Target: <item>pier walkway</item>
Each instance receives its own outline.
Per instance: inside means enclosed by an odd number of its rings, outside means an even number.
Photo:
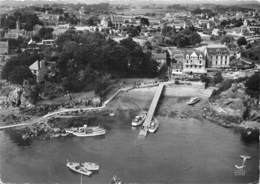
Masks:
[[[143,135],[146,135],[148,127],[149,127],[155,112],[157,106],[161,95],[164,88],[164,83],[160,83],[162,84],[159,84],[159,86],[156,91],[153,99],[148,112],[147,115],[147,116],[143,124],[145,131]]]

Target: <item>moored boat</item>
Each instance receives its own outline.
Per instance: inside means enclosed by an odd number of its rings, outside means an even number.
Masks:
[[[135,117],[132,122],[132,124],[131,122],[132,126],[138,126],[142,125],[145,120],[146,116],[147,116],[147,112],[143,112],[138,115],[136,116]]]
[[[159,126],[159,121],[155,118],[153,119],[152,120],[148,129],[148,130],[150,133],[154,133],[158,130]]]
[[[84,137],[97,136],[106,134],[106,130],[98,126],[91,127],[87,127],[85,124],[84,127],[75,128],[65,129],[66,133],[69,133],[79,137]]]
[[[199,102],[200,100],[201,99],[197,97],[194,97],[190,98],[191,99],[187,102],[185,102],[189,105],[193,105]]]
[[[87,170],[92,171],[98,171],[100,167],[98,164],[91,162],[83,162],[82,164]]]
[[[73,171],[83,175],[89,176],[93,173],[86,168],[86,167],[79,163],[75,162],[67,162],[66,165],[69,169]]]

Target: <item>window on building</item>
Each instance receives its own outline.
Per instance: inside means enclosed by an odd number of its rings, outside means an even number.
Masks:
[[[189,59],[189,55],[186,55],[186,59]]]

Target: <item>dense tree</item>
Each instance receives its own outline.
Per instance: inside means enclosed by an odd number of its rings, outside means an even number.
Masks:
[[[17,56],[13,57],[5,63],[2,70],[1,75],[2,78],[12,82],[17,83],[21,82],[22,80],[31,77],[30,72],[28,72],[29,68],[28,67],[37,60],[42,59],[42,56],[37,54],[30,54],[22,53]],[[20,73],[16,75],[15,74],[16,72]],[[21,77],[21,80],[18,79],[18,77]],[[18,72],[17,70],[19,69],[20,71]],[[24,72],[24,75],[21,73]],[[21,71],[23,72],[20,72]]]
[[[235,39],[231,36],[225,36],[221,39],[221,43],[224,44],[229,44],[233,42],[234,40]]]
[[[28,67],[20,65],[21,66],[18,66],[14,67],[10,73],[9,72],[8,80],[13,83],[18,84],[20,84],[21,85],[25,79],[26,80],[33,79],[34,77],[34,76],[31,72]]]
[[[59,21],[65,22],[70,24],[75,25],[79,22],[79,19],[75,16],[77,15],[71,14],[70,14],[67,12],[65,13],[61,16],[59,17]]]
[[[125,30],[130,37],[134,37],[139,35],[141,30],[140,27],[136,26],[138,27],[133,26],[129,26],[125,28]]]
[[[55,30],[52,28],[46,27],[42,27],[39,31],[38,36],[39,34],[40,39],[51,39],[53,37],[52,32]]]
[[[244,45],[248,44],[247,43],[247,41],[245,37],[240,37],[237,41],[237,43],[239,46]]]
[[[97,26],[98,23],[100,23],[100,19],[96,16],[91,16],[91,17],[87,19],[86,24],[90,26]]]
[[[245,83],[246,90],[247,94],[248,94],[253,97],[257,99],[259,102],[260,88],[260,75],[259,73],[255,73],[255,74],[248,78],[246,82]]]
[[[199,34],[195,32],[193,32],[188,36],[189,40],[189,44],[192,45],[194,45],[201,42],[202,40]]]
[[[183,47],[191,45],[195,45],[201,42],[202,40],[199,34],[195,31],[194,27],[192,27],[180,30],[178,33],[174,28],[170,27],[164,26],[162,30],[162,35],[163,35],[170,38],[170,40],[165,39],[167,44],[171,44],[175,45],[179,47]]]
[[[42,23],[39,19],[37,15],[31,12],[27,11],[15,11],[14,13],[10,15],[6,15],[1,18],[1,26],[4,26],[2,27],[12,29],[16,28],[16,23],[19,19],[20,27],[21,29],[25,29],[27,31],[32,31],[34,25],[38,24],[42,25]]]
[[[163,36],[171,36],[175,34],[176,34],[176,30],[172,27],[164,25],[163,26],[162,31],[161,31]]]
[[[157,63],[151,59],[150,53],[144,53],[140,45],[139,45],[130,38],[123,40],[119,43],[109,39],[107,40],[104,35],[97,32],[91,33],[92,32],[87,32],[79,34],[71,30],[60,36],[57,41],[58,45],[59,57],[57,63],[58,70],[57,79],[61,81],[66,90],[79,91],[85,88],[92,85],[98,81],[100,77],[100,74],[110,74],[113,76],[118,76],[129,77],[133,76],[137,77],[151,77],[157,75]]]
[[[230,19],[221,21],[220,26],[223,27],[230,26],[235,27],[239,27],[243,25],[243,20],[242,19],[238,19],[234,18],[235,19]]]
[[[141,25],[144,26],[149,26],[149,24],[150,24],[148,19],[143,17],[141,17],[140,20]]]
[[[211,17],[215,16],[215,14],[212,10],[208,9],[202,9],[199,8],[195,9],[191,12],[194,14],[205,14],[209,17]]]
[[[221,72],[217,72],[214,76],[213,80],[215,84],[219,83],[223,81],[222,73]]]

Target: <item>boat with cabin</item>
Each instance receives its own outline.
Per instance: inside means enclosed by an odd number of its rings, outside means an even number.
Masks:
[[[106,130],[105,129],[98,126],[88,127],[86,126],[88,125],[84,125],[83,127],[74,128],[74,127],[69,129],[65,129],[66,133],[69,133],[79,137],[85,137],[98,136],[106,134]]]
[[[147,114],[147,112],[143,111],[145,112],[142,112],[136,116],[135,117],[132,122],[132,124],[131,122],[132,126],[137,127],[135,126],[139,126],[143,124],[146,118]]]

